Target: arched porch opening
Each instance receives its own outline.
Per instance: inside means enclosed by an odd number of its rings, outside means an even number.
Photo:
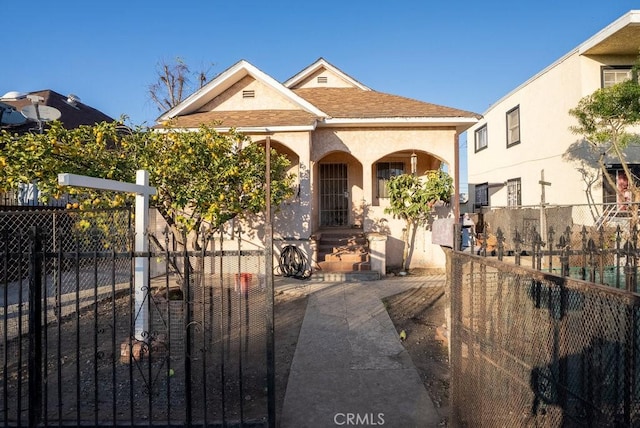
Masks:
[[[363,223],[363,167],[361,162],[349,153],[337,151],[327,154],[315,163],[313,169],[314,179],[314,221],[315,229],[344,228],[361,228]]]
[[[440,169],[444,163],[441,159],[428,152],[417,150],[403,150],[389,153],[378,159],[371,164],[371,176],[373,180],[371,188],[372,192],[370,199],[372,202],[372,206],[388,206],[388,196],[387,183],[393,177],[398,175],[414,173],[422,177],[426,171]]]

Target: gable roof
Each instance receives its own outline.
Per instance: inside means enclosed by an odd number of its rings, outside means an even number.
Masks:
[[[159,117],[158,121],[165,121],[177,116],[195,113],[212,99],[221,94],[239,80],[248,75],[272,88],[301,108],[319,117],[324,117],[326,114],[294,93],[271,77],[246,61],[241,60],[188,97],[178,105],[163,114]]]
[[[283,83],[287,87],[293,89],[299,89],[296,87],[322,69],[329,71],[354,87],[363,90],[371,90],[369,88],[331,64],[323,58],[319,58],[319,59]]]
[[[60,111],[61,115],[59,119],[65,129],[73,129],[83,125],[91,126],[101,122],[113,122],[114,119],[102,112],[81,102],[74,96],[77,104],[73,105],[67,101],[70,98],[52,90],[41,90],[28,93],[28,95],[36,95],[42,97],[43,101],[39,104],[55,108]],[[19,99],[3,99],[2,102],[13,107],[18,111],[33,103],[27,98],[21,98]],[[13,126],[9,129],[13,132],[22,133],[32,130],[34,126],[34,122],[28,121],[18,126]]]
[[[477,122],[481,116],[475,113],[375,91],[367,87],[321,58],[282,84],[272,78],[244,60],[238,62],[176,106],[159,117],[157,128],[165,127],[168,121],[172,127],[194,128],[204,124],[210,124],[218,128],[238,128],[242,130],[264,128],[286,130],[312,130],[319,126],[374,126],[425,125],[434,124],[467,128]],[[223,105],[212,101],[217,97],[224,98],[225,91],[238,90],[231,87],[248,76],[265,85],[290,102],[294,109],[268,109],[269,105],[259,105],[255,109],[233,110],[234,105],[227,105],[227,110],[218,107]],[[324,84],[312,79],[320,75],[330,77],[322,81],[332,83]]]

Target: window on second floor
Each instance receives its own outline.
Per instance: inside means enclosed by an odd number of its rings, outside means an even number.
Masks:
[[[507,112],[506,116],[507,132],[507,147],[520,143],[520,114],[519,105]]]
[[[519,206],[522,204],[521,195],[521,178],[514,178],[516,179],[511,179],[507,181],[507,205],[511,207]]]
[[[390,178],[403,174],[404,174],[404,162],[378,162],[377,165],[377,192],[378,198],[389,198],[388,190],[386,185]]]
[[[475,152],[477,152],[488,147],[488,139],[487,126],[486,124],[475,131],[474,135],[475,141]]]
[[[614,85],[630,79],[632,78],[632,70],[631,66],[608,66],[602,68],[602,88],[610,87]]]

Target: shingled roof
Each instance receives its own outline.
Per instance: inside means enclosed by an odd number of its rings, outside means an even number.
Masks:
[[[243,127],[306,126],[311,126],[315,124],[317,117],[309,112],[298,110],[243,110],[241,111],[217,111],[199,112],[177,117],[171,120],[171,126],[190,128],[196,128],[202,124],[209,124],[217,126],[242,128]]]
[[[59,119],[65,129],[73,129],[83,125],[87,125],[91,126],[101,122],[113,122],[114,119],[100,111],[79,101],[74,106],[67,102],[68,97],[56,92],[52,90],[39,90],[41,91],[30,92],[29,95],[36,95],[43,98],[42,105],[53,107],[60,111],[61,115]],[[32,104],[30,99],[25,98],[13,100],[3,100],[3,103],[10,105],[19,111],[24,107]],[[6,127],[13,132],[21,133],[30,131],[35,127],[34,122],[27,122],[18,126]]]
[[[370,90],[364,90],[357,88],[305,88],[301,89],[294,89],[294,92],[334,118],[394,118],[425,117],[436,118],[459,117],[480,118],[478,114],[467,111],[429,103],[403,97]]]

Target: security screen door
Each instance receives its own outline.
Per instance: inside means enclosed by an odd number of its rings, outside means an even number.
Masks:
[[[338,163],[331,163],[327,164],[320,164],[320,227],[337,227],[347,225],[349,220],[348,216],[349,198],[347,179],[347,165]]]

